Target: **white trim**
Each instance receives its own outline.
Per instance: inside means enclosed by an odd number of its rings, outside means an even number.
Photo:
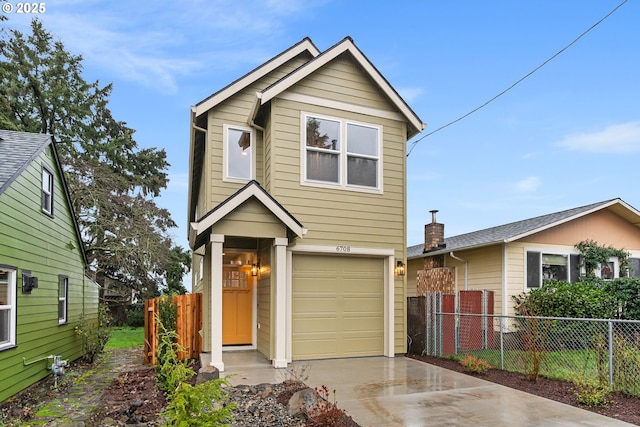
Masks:
[[[395,357],[395,312],[394,308],[395,300],[395,283],[394,268],[396,259],[394,249],[388,248],[357,247],[346,245],[323,245],[303,244],[287,247],[287,295],[286,308],[288,329],[286,342],[287,346],[286,353],[288,362],[292,362],[292,297],[293,253],[306,253],[323,255],[336,254],[344,256],[360,256],[365,255],[384,259],[384,321],[383,355],[387,357]]]
[[[255,178],[256,174],[256,157],[255,153],[256,149],[256,138],[255,131],[253,128],[245,126],[240,126],[229,124],[223,124],[223,174],[222,179],[224,182],[243,183],[245,184]],[[248,178],[235,177],[229,176],[229,150],[228,146],[229,142],[229,131],[232,130],[243,132],[248,132],[250,135],[250,150],[248,154],[250,155],[250,170]]]
[[[222,356],[223,347],[222,344],[222,324],[223,320],[222,311],[223,289],[223,278],[221,273],[223,269],[223,253],[224,235],[211,234],[210,239],[210,254],[211,258],[210,279],[210,316],[211,354],[210,365],[216,367],[220,372],[224,372],[224,364]],[[219,274],[212,274],[217,271]]]
[[[571,263],[571,255],[580,255],[579,251],[565,247],[550,245],[552,246],[538,246],[533,245],[531,246],[523,246],[523,260],[524,266],[523,270],[524,272],[523,289],[525,293],[534,289],[539,289],[543,284],[542,259],[543,254],[566,256],[567,258],[567,281],[570,281],[572,268]],[[527,252],[536,252],[540,254],[539,272],[540,284],[538,287],[530,288],[528,286],[527,277],[528,271]]]
[[[319,52],[310,39],[304,39],[303,41],[264,64],[252,72],[241,78],[207,99],[192,107],[195,116],[198,117],[217,105],[266,75],[305,51],[309,52],[314,57],[319,56]]]
[[[301,166],[300,181],[300,186],[307,186],[341,190],[363,192],[373,194],[384,194],[383,171],[383,134],[384,130],[381,125],[372,124],[349,119],[314,113],[305,111],[301,111],[300,120],[301,133],[300,150],[300,162]],[[329,153],[339,156],[338,160],[339,164],[338,171],[338,182],[322,181],[307,179],[307,152],[310,150],[306,143],[306,124],[309,117],[316,119],[334,122],[337,122],[339,126],[339,132],[340,144],[338,150],[327,150],[313,149],[310,151],[317,151]],[[376,160],[377,164],[376,176],[377,186],[373,187],[347,184],[349,151],[347,149],[347,130],[350,125],[359,126],[377,130],[377,156],[352,155],[350,157],[371,158]]]
[[[277,97],[281,99],[317,106],[340,110],[351,113],[356,113],[376,117],[398,121],[404,120],[404,116],[401,114],[394,111],[383,110],[350,103],[342,102],[329,99],[285,91]]]
[[[287,347],[289,328],[287,328],[287,314],[290,310],[287,306],[287,301],[291,299],[287,294],[287,272],[290,268],[287,263],[287,251],[288,239],[284,238],[274,238],[275,256],[275,300],[272,306],[274,313],[274,356],[272,362],[274,368],[287,368]]]
[[[296,222],[291,216],[261,190],[255,185],[250,185],[215,211],[206,217],[201,221],[196,223],[192,223],[192,227],[195,231],[195,235],[192,236],[193,241],[190,246],[195,245],[195,238],[229,214],[251,197],[255,197],[281,221],[299,237],[305,236],[307,230]]]
[[[503,265],[502,272],[502,290],[501,303],[502,307],[501,310],[501,314],[505,316],[508,315],[507,308],[507,301],[508,279],[508,245],[505,241],[502,245],[503,248],[502,253],[502,261]],[[525,264],[527,263],[525,258]],[[526,277],[525,280],[526,283]]]
[[[8,295],[9,299],[8,304],[2,305],[3,311],[8,311],[9,322],[8,333],[8,341],[0,343],[0,350],[13,347],[16,345],[16,321],[17,283],[17,269],[6,267],[0,267],[0,269],[8,273],[7,278]]]
[[[272,85],[266,89],[262,91],[261,104],[263,105],[292,86],[305,78],[345,52],[349,52],[379,88],[403,114],[407,121],[413,125],[419,134],[422,130],[426,127],[378,71],[360,51],[350,38],[345,39],[319,56]]]

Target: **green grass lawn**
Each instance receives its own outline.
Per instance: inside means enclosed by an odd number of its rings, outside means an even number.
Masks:
[[[115,348],[128,348],[136,346],[140,346],[144,344],[144,331],[143,327],[131,328],[133,327],[111,327],[111,336],[104,349]]]

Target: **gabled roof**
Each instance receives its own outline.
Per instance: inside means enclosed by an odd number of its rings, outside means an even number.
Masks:
[[[274,83],[257,94],[257,104],[261,106],[265,104],[295,84],[299,82],[340,55],[346,52],[350,53],[351,55],[383,93],[387,96],[413,128],[409,133],[408,137],[414,136],[425,128],[425,125],[415,113],[401,97],[378,70],[358,48],[350,37],[346,38],[286,76]],[[254,116],[258,109],[254,108]]]
[[[2,194],[11,184],[42,151],[51,143],[51,139],[49,135],[31,133],[5,130],[0,130],[0,166],[0,194]]]
[[[206,214],[199,220],[191,224],[191,229],[189,233],[190,246],[194,249],[200,246],[200,237],[215,224],[233,211],[243,203],[252,197],[254,197],[259,201],[275,216],[298,237],[303,237],[308,230],[276,200],[255,180],[251,180],[250,182]]]
[[[81,253],[85,266],[89,265],[82,240],[79,226],[73,209],[69,191],[66,182],[58,154],[50,135],[6,130],[0,130],[0,196],[12,185],[13,181],[50,145],[53,155],[53,159],[57,169],[62,185],[62,189],[74,228]]]
[[[446,238],[444,247],[440,247],[423,254],[424,244],[416,245],[407,248],[407,255],[409,259],[442,254],[458,250],[463,250],[503,243],[508,243],[565,223],[603,209],[609,209],[636,226],[640,228],[640,212],[620,199],[619,198],[609,200],[536,217],[499,226]]]
[[[248,73],[235,81],[196,104],[192,109],[196,117],[198,117],[220,103],[285,63],[302,53],[307,52],[313,57],[319,56],[319,51],[308,37],[307,37],[296,44]]]

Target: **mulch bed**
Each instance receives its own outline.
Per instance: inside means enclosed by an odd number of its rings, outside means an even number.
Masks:
[[[524,374],[496,369],[489,369],[485,374],[471,374],[465,371],[463,366],[459,362],[449,359],[431,356],[407,355],[408,357],[454,371],[479,377],[485,380],[499,384],[535,395],[594,412],[608,417],[634,424],[640,425],[640,398],[617,392],[610,394],[609,398],[612,402],[609,406],[603,406],[591,407],[578,403],[575,396],[573,383],[569,382],[539,377],[537,381],[529,381]]]

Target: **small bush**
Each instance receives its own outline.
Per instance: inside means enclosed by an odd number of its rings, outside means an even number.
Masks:
[[[140,327],[144,326],[144,309],[143,311],[144,303],[135,303],[127,307],[126,312],[126,326],[135,327]]]
[[[229,385],[226,379],[221,378],[193,386],[187,383],[183,383],[170,395],[167,407],[164,413],[165,417],[164,425],[185,427],[198,426],[228,426],[233,420],[233,411],[236,407],[235,403],[228,403],[229,397],[224,387]]]
[[[320,389],[316,388],[314,390],[319,397],[314,406],[307,411],[308,418],[316,425],[321,426],[340,426],[342,420],[345,416],[344,411],[338,408],[335,399],[336,390],[333,390],[333,401],[329,401],[330,395],[328,388],[324,384]]]
[[[485,360],[476,357],[472,355],[468,355],[459,362],[464,367],[465,371],[478,374],[483,374],[491,367],[489,363]]]
[[[84,354],[83,359],[89,363],[93,363],[96,356],[102,352],[111,335],[110,329],[111,317],[107,308],[103,303],[98,305],[97,319],[88,319],[81,313],[74,329],[75,335],[81,336]]]
[[[574,388],[574,393],[578,402],[590,407],[601,406],[607,406],[612,403],[608,398],[611,391],[609,386],[600,382],[593,382],[581,377],[573,378]]]

